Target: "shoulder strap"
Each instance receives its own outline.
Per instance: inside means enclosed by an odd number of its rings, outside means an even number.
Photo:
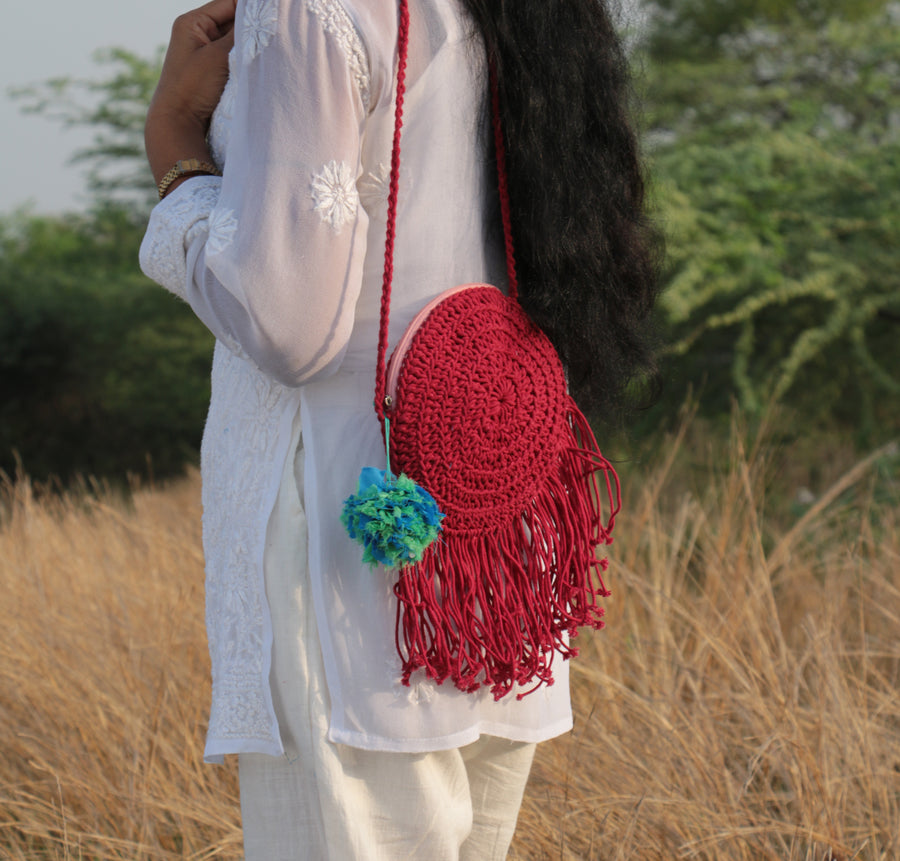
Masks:
[[[409,19],[408,0],[399,0],[397,88],[395,110],[395,123],[393,139],[389,188],[384,270],[380,311],[380,324],[376,366],[375,407],[379,420],[383,423],[385,418],[386,359],[388,335],[390,302],[393,273],[393,259],[396,231],[396,217],[399,181],[400,149],[409,37]],[[518,290],[511,225],[510,207],[504,143],[500,110],[499,84],[492,60],[490,66],[490,82],[492,102],[492,116],[498,177],[498,186],[504,235],[509,294],[511,298],[517,298]]]

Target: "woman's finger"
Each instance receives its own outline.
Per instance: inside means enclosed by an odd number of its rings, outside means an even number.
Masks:
[[[211,2],[181,15],[173,23],[170,45],[174,43],[178,48],[186,49],[208,44],[218,39],[233,26],[236,0],[211,0]]]
[[[235,16],[237,0],[212,0],[197,9],[196,11],[205,13],[221,28],[234,20]]]
[[[223,69],[227,71],[227,56],[234,44],[234,28],[230,27],[217,39],[212,42],[209,46],[209,50],[214,50],[223,54],[226,58],[223,63]]]

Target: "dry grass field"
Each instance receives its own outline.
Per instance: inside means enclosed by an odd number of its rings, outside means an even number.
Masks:
[[[793,516],[768,514],[767,491],[773,470],[785,472],[767,448],[745,452],[736,433],[729,454],[699,482],[681,467],[688,445],[676,438],[651,466],[628,470],[628,514],[620,523],[609,580],[608,629],[585,641],[575,669],[576,728],[570,735],[540,747],[511,855],[512,859],[900,859],[900,505],[877,496],[880,469],[897,454],[882,451],[844,471]],[[111,494],[42,495],[23,480],[7,485],[0,509],[0,856],[4,859],[237,859],[241,854],[235,768],[202,765],[202,738],[208,697],[207,660],[203,628],[198,479],[193,476],[168,488],[137,490],[127,499]]]

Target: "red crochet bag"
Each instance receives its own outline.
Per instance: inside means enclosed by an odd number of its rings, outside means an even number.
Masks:
[[[519,698],[543,684],[553,684],[552,663],[556,654],[566,659],[578,653],[569,640],[580,626],[603,627],[601,597],[609,596],[600,573],[608,567],[600,548],[611,543],[611,532],[620,504],[618,476],[599,450],[589,424],[568,393],[563,368],[554,347],[518,304],[498,92],[495,77],[491,75],[496,151],[510,295],[486,284],[455,286],[427,305],[409,326],[385,368],[409,20],[406,0],[400,0],[399,64],[375,398],[375,408],[384,432],[388,461],[386,473],[363,469],[359,494],[347,500],[343,519],[352,535],[365,545],[367,561],[398,562],[396,640],[405,685],[419,668],[439,684],[449,678],[466,693],[488,684],[497,700],[519,685]],[[608,500],[609,514],[604,519],[602,499]]]

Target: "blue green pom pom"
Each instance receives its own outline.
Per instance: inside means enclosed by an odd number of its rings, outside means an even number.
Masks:
[[[364,546],[363,561],[373,566],[380,564],[391,567],[400,567],[420,561],[429,545],[438,537],[444,515],[431,495],[405,475],[395,476],[388,471],[367,467],[361,471],[358,492],[345,499],[341,519],[350,536]]]

